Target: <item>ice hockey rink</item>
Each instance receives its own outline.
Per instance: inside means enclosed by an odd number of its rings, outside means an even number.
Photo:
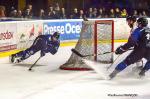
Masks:
[[[33,71],[28,71],[28,69],[31,65],[39,57],[39,53],[36,53],[38,54],[32,56],[28,59],[22,63],[18,64],[13,64],[9,63],[9,61],[8,57],[4,58],[0,58],[0,99],[150,99],[150,78],[149,74],[150,72],[147,73],[145,78],[141,79],[137,78],[138,77],[133,76],[129,69],[119,74],[115,79],[111,80],[103,80],[96,72],[92,71],[70,71],[62,70],[58,69],[60,65],[61,65],[67,61],[71,54],[71,50],[69,50],[75,46],[70,46],[72,47],[61,47],[56,55],[54,55],[48,54],[41,59],[33,69]]]

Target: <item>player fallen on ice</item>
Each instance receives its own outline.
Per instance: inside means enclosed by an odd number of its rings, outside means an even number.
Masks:
[[[148,22],[148,20],[144,17],[142,17],[137,20],[137,28],[132,32],[130,38],[129,36],[128,42],[121,46],[116,49],[115,53],[117,54],[121,54],[125,52],[132,47],[134,47],[133,51],[120,63],[117,65],[113,72],[109,74],[110,79],[114,78],[117,74],[124,70],[125,68],[131,64],[133,64],[139,60],[142,60],[140,59],[145,58],[147,61],[145,65],[141,70],[139,73],[139,75],[140,77],[145,76],[145,72],[149,70],[150,68],[150,29],[148,26],[147,28]]]
[[[26,50],[18,52],[18,53],[11,55],[11,62],[14,63],[18,63],[30,57],[30,56],[35,54],[36,52],[41,51],[40,54],[41,57],[45,56],[45,54],[49,52],[54,55],[58,50],[58,49],[60,45],[60,39],[59,41],[60,34],[58,32],[54,32],[53,35],[49,34],[45,35],[41,35],[37,37],[36,38],[33,43],[31,47],[26,49]]]
[[[126,19],[126,21],[128,25],[131,29],[130,32],[130,36],[132,32],[133,34],[133,31],[137,28],[136,21],[137,21],[136,16],[128,16]],[[139,59],[136,63],[136,66],[132,68],[132,72],[138,72],[139,70],[143,68],[143,63],[142,59],[140,61]]]

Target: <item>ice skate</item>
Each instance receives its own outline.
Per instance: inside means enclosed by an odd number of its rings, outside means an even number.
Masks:
[[[137,66],[139,67],[136,66],[132,68],[132,72],[134,75],[138,75],[142,69],[144,67],[142,66]]]
[[[17,57],[16,59],[15,57],[14,63],[18,63],[22,62],[22,61],[21,57]]]
[[[141,70],[141,72],[139,74],[139,78],[144,78],[145,76],[145,74],[146,70]]]
[[[140,67],[135,67],[135,71],[141,71],[143,67],[144,66],[138,66]]]
[[[12,54],[10,59],[11,63],[20,63],[22,61],[21,57],[17,57],[17,56],[18,55],[14,54],[13,55]]]
[[[116,70],[115,70],[110,74],[108,79],[110,80],[114,78],[120,71]]]
[[[14,63],[16,56],[17,58],[16,54],[12,54],[10,58],[11,63]]]

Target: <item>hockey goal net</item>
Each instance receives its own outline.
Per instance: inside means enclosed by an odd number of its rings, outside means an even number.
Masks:
[[[113,52],[114,48],[114,24],[113,20],[99,20],[97,21],[84,21],[82,27],[81,34],[80,32],[80,37],[75,47],[75,51],[76,50],[83,55],[90,55],[87,57],[84,58],[87,59],[104,63],[109,63],[113,62],[113,53],[109,53],[105,54],[102,53],[109,52]],[[91,68],[87,66],[87,65],[82,62],[81,57],[77,56],[76,54],[72,53],[72,54],[68,61],[60,67],[60,69],[69,70],[91,70]]]

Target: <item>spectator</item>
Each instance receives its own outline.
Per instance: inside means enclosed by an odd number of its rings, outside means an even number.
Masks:
[[[17,12],[17,18],[23,18],[22,12],[23,11],[19,10]]]
[[[84,11],[82,10],[80,10],[79,14],[79,18],[82,19],[86,16],[84,16]]]
[[[5,6],[0,6],[0,18],[3,17],[5,17]]]
[[[129,12],[127,12],[127,10],[125,8],[120,11],[121,10],[119,9],[124,7],[128,8],[127,5],[121,5],[119,3],[117,4],[116,2],[111,2],[103,0],[100,4],[93,5],[89,5],[93,7],[88,8],[88,10],[83,12],[83,10],[78,11],[78,9],[76,8],[73,9],[73,12],[68,12],[71,11],[62,7],[61,9],[59,3],[55,3],[55,5],[53,6],[51,6],[47,9],[45,10],[48,10],[47,13],[41,14],[43,13],[41,9],[38,14],[37,12],[36,15],[37,15],[36,17],[43,19],[44,16],[44,18],[53,19],[65,19],[69,17],[75,19],[82,18],[83,16],[82,14],[86,15],[87,18],[107,18],[108,16],[112,18],[116,18],[125,17],[129,15],[127,14],[133,15],[137,17],[142,16],[148,16],[146,17],[150,16],[146,14],[149,14],[145,11],[149,11],[148,7],[148,3],[150,2],[140,0],[140,2],[140,3],[143,2],[143,4],[138,4],[139,2],[134,2],[136,3],[134,7],[132,6],[129,10]],[[28,4],[23,11],[24,12],[20,11],[22,10],[18,11],[13,7],[9,10],[7,12],[8,13],[10,17],[14,17],[21,18],[23,17],[28,18],[34,18],[32,17],[36,14],[33,12],[32,7],[32,5],[30,4]],[[1,6],[0,7],[0,16],[6,17],[5,16],[5,7]],[[106,6],[108,8],[106,9],[112,8],[112,9],[108,10],[105,10]],[[102,7],[99,9],[96,8],[98,6]],[[113,7],[116,6],[118,7],[114,9],[113,9]],[[134,3],[131,1],[127,3]],[[133,13],[132,11],[131,13],[133,7],[134,9]],[[125,4],[125,2],[120,3],[123,4]],[[68,11],[67,15],[66,13],[65,10],[66,11]],[[116,3],[116,4],[113,5],[113,3]],[[119,8],[118,8],[119,6],[121,7]],[[95,7],[95,8],[91,8],[94,7]],[[9,9],[9,7],[7,8]],[[107,5],[104,5],[105,4]]]
[[[25,9],[23,14],[24,18],[33,18],[33,16],[32,5],[30,4],[29,3]]]
[[[121,16],[122,18],[126,18],[128,15],[126,8],[125,10],[124,8],[121,12]]]
[[[30,9],[26,9],[24,14],[24,18],[32,18],[33,16],[31,12],[30,14]]]
[[[106,7],[101,8],[103,9],[104,18],[108,18],[109,13],[107,13],[107,12],[105,8]]]
[[[28,6],[27,4],[27,9],[29,9],[30,16],[31,14],[33,16],[32,6],[30,3]]]
[[[97,18],[98,15],[97,8],[94,8],[93,14],[93,18]]]
[[[133,16],[138,17],[139,15],[138,16],[138,11],[136,10],[133,11]]]
[[[74,19],[78,19],[79,18],[78,9],[76,8],[74,8],[72,15],[73,20]]]
[[[60,8],[58,3],[57,2],[54,8],[55,13],[55,17],[56,19],[60,19],[61,17],[61,13]]]
[[[146,12],[147,11],[142,11],[142,15],[143,17],[147,17],[148,16]]]
[[[32,13],[32,6],[33,5],[29,4],[28,3],[27,7]]]
[[[61,8],[60,17],[62,19],[66,19],[67,18],[66,15],[65,8]]]
[[[48,19],[55,19],[56,14],[55,11],[54,11],[52,6],[49,7],[48,15]]]
[[[89,8],[86,16],[88,17],[86,18],[93,18],[93,9],[91,8]]]
[[[109,17],[112,18],[116,17],[115,16],[115,13],[113,8],[111,9],[110,10]]]
[[[40,9],[38,18],[41,19],[45,19],[45,13],[43,9]]]
[[[115,10],[115,16],[116,18],[120,18],[121,17],[121,13],[119,8],[117,7]]]
[[[28,10],[29,8],[29,14],[31,19],[33,17],[33,13],[32,6],[30,3],[27,7]]]
[[[10,10],[9,17],[13,17],[14,15],[13,16],[15,8],[12,6]]]
[[[98,18],[103,18],[104,16],[103,9],[101,7],[98,11],[97,19]]]
[[[13,10],[12,12],[11,10],[10,17],[12,17],[16,18],[17,16],[17,10]]]
[[[60,11],[60,8],[59,3],[56,3],[54,6],[54,10],[56,11]]]

